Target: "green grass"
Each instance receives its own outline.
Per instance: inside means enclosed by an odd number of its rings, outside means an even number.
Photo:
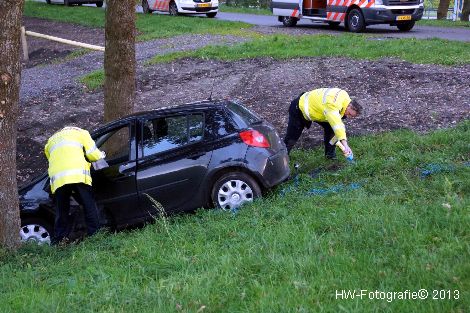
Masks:
[[[102,233],[79,244],[61,248],[25,246],[15,255],[0,250],[0,312],[298,312],[466,312],[470,306],[470,169],[463,164],[469,160],[470,120],[452,129],[421,135],[406,130],[350,139],[358,163],[348,166],[342,159],[338,162],[341,167],[338,171],[323,170],[317,178],[306,175],[315,168],[326,168],[329,163],[323,159],[321,148],[306,151],[294,150],[291,163],[301,163],[299,183],[296,188],[291,181],[268,194],[263,199],[243,208],[237,215],[216,211],[201,211],[196,214],[161,220],[140,230],[110,234]],[[433,290],[459,291],[459,299],[433,300],[401,300],[335,299],[336,290],[344,289],[392,292],[427,289],[432,297]],[[308,195],[310,189],[359,182],[362,187],[356,190],[319,196]],[[420,169],[431,163],[453,165],[454,171],[436,173],[420,179]],[[281,196],[280,190],[290,186],[291,190]]]
[[[220,4],[219,7],[219,11],[223,12],[240,13],[248,14],[263,15],[272,15],[272,13],[270,9],[255,8],[251,8],[238,6],[228,6],[224,4]]]
[[[211,46],[188,52],[178,52],[166,55],[154,57],[148,64],[173,61],[180,58],[189,57],[228,60],[246,59],[260,57],[270,57],[278,59],[287,59],[301,57],[313,57],[320,56],[335,57],[349,57],[357,59],[377,59],[387,57],[396,58],[415,63],[426,63],[448,65],[470,64],[470,43],[450,41],[435,39],[420,40],[416,39],[383,39],[349,34],[337,36],[328,35],[298,36],[274,35],[237,45],[231,46]]]
[[[459,21],[443,20],[430,20],[425,19],[418,21],[418,25],[428,26],[445,27],[470,27],[470,22]]]
[[[105,74],[103,69],[99,70],[97,70],[90,73],[79,78],[79,82],[85,85],[86,88],[90,90],[95,90],[103,86],[105,78]]]
[[[149,15],[137,14],[136,27],[139,33],[138,40],[146,40],[169,37],[186,34],[207,34],[236,35],[245,36],[252,25],[239,22],[222,21],[211,19],[184,16],[180,17],[175,17],[164,15],[155,14]],[[105,11],[94,7],[68,7],[61,5],[49,5],[41,3],[26,1],[24,15],[27,16],[69,23],[98,28],[103,28],[105,24]]]

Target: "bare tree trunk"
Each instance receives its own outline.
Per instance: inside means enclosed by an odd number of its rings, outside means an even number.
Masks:
[[[105,122],[111,121],[133,112],[136,88],[135,83],[136,64],[135,57],[135,0],[108,0],[106,11],[105,42],[106,40],[104,64],[105,74],[104,97],[104,116]]]
[[[464,0],[464,2],[462,10],[461,21],[469,21],[470,11],[470,0]]]
[[[440,0],[437,12],[437,19],[447,19],[447,15],[450,3],[450,0]]]
[[[1,0],[0,5],[0,101],[0,245],[10,250],[16,250],[20,243],[19,233],[20,225],[18,194],[16,175],[16,150],[17,124],[21,69],[20,58],[20,32],[24,2],[24,0]]]

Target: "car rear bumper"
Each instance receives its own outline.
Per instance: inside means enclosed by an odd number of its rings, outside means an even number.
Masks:
[[[270,154],[267,149],[259,148],[248,148],[246,156],[247,164],[249,164],[250,170],[259,174],[258,178],[261,182],[264,188],[270,188],[286,180],[290,176],[289,159],[286,148],[280,150],[275,154]]]

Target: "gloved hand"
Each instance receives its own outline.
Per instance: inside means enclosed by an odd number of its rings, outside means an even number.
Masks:
[[[346,140],[341,140],[341,142],[344,147],[343,153],[346,157],[353,154],[353,153]]]

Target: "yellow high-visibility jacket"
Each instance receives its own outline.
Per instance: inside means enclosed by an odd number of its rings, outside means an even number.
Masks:
[[[48,175],[49,173],[52,194],[60,187],[67,184],[78,183],[83,183],[91,186],[92,180],[90,173],[90,162],[94,162],[104,157],[104,155],[96,146],[88,131],[75,127],[66,127],[61,130],[50,137],[45,147],[45,154],[49,162]]]
[[[331,126],[338,140],[346,140],[346,132],[345,127],[341,119],[344,115],[345,111],[351,100],[347,92],[338,88],[322,88],[313,90],[302,95],[299,101],[299,107],[305,119],[309,121],[328,122]]]

